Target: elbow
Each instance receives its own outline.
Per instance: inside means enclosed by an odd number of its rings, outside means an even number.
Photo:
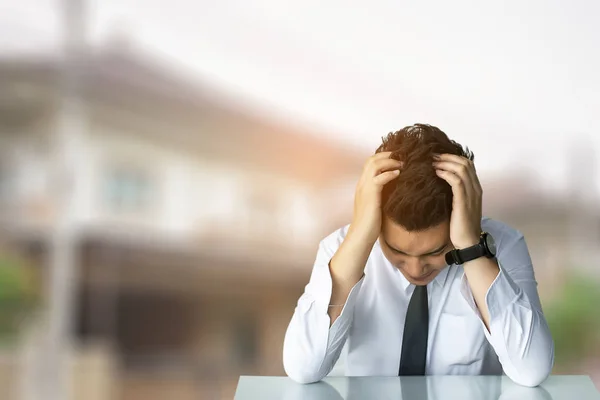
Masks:
[[[300,384],[306,384],[315,383],[321,381],[324,377],[309,371],[286,371],[287,376],[294,381]]]
[[[308,384],[318,382],[322,380],[326,376],[319,372],[319,368],[314,368],[308,365],[298,365],[289,363],[284,361],[284,369],[288,377],[294,381],[301,384]]]
[[[511,378],[516,384],[527,387],[536,387],[545,381],[550,374],[550,372],[527,371],[529,372],[520,374]]]
[[[511,380],[520,385],[528,387],[534,387],[538,386],[546,380],[551,373],[554,365],[554,347],[552,346],[547,357],[534,363],[525,363],[516,371],[511,374],[507,374]]]
[[[314,327],[302,321],[295,326],[291,324],[285,336],[283,346],[283,365],[286,375],[292,380],[298,383],[303,384],[315,383],[322,380],[331,370],[338,356],[332,354],[328,354],[328,339],[329,317],[327,316],[316,322]],[[312,330],[314,334],[306,334]]]
[[[298,383],[303,384],[315,383],[321,380],[327,375],[327,370],[324,374],[321,367],[322,365],[321,358],[317,357],[311,357],[305,354],[301,355],[292,351],[289,347],[284,345],[283,360],[284,371],[289,378]]]

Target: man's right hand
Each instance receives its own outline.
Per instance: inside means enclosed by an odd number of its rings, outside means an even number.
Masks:
[[[366,263],[372,248],[380,233],[382,221],[381,210],[381,194],[383,186],[398,176],[402,162],[389,158],[392,152],[384,152],[376,154],[368,159],[364,166],[363,171],[356,188],[353,219],[345,238],[331,260],[329,266],[332,279],[332,291],[328,313],[331,325],[340,314],[343,306],[352,288],[363,276]]]
[[[354,203],[353,218],[348,234],[363,242],[370,248],[374,245],[380,233],[382,221],[381,208],[381,194],[383,186],[399,176],[399,169],[402,165],[401,161],[390,158],[391,152],[382,152],[374,155],[369,158],[364,165],[362,173],[356,188]]]

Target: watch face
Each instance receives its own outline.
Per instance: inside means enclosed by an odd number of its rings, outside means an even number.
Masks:
[[[492,254],[494,257],[496,254],[496,247],[495,242],[493,238],[490,234],[487,234],[486,237],[486,245],[489,250]]]

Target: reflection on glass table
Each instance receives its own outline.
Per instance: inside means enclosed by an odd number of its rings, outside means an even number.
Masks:
[[[504,376],[465,376],[385,377],[328,377],[321,382],[305,385],[296,383],[286,377],[259,377],[241,376],[234,400],[264,399],[303,400],[342,400],[377,399],[443,400],[447,399],[488,400],[600,400],[600,395],[588,376],[551,376],[539,387],[531,388],[517,385]]]

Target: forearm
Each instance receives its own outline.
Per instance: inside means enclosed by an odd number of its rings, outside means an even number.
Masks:
[[[364,274],[364,269],[373,245],[361,237],[359,233],[353,231],[351,227],[348,234],[338,250],[331,260],[329,266],[332,282],[332,292],[328,312],[330,319],[330,327],[334,323],[341,313],[349,294],[352,289],[360,280]]]
[[[344,292],[343,284],[334,285],[330,266],[341,265],[356,265],[352,257],[359,255],[353,251],[356,247],[352,245],[354,239],[348,239],[345,250],[340,250],[344,240],[338,236],[343,235],[343,231],[338,231],[334,237],[328,237],[320,243],[319,248],[309,283],[299,300],[285,335],[283,357],[284,367],[287,374],[297,382],[306,383],[318,381],[329,373],[337,360],[346,340],[352,321],[353,309],[363,281],[359,278],[348,292]],[[338,310],[341,314],[337,315],[334,322],[328,313],[332,307],[328,307],[331,303],[332,298],[336,301],[341,301],[345,305]],[[354,279],[351,274],[339,274],[350,282]],[[336,293],[332,295],[334,286],[338,289]],[[359,271],[362,276],[364,264]],[[336,261],[332,262],[335,256]]]
[[[487,329],[485,333],[489,342],[493,347],[507,376],[517,383],[527,386],[537,386],[550,374],[554,359],[554,347],[551,334],[539,304],[535,281],[531,273],[518,271],[518,283],[510,276],[504,268],[495,262],[489,263],[471,264],[465,268],[465,279],[463,283],[463,294],[475,312],[478,310]],[[497,268],[495,273],[493,266]]]
[[[463,268],[476,305],[481,315],[483,321],[489,332],[490,329],[490,316],[485,299],[488,291],[500,271],[498,264],[496,259],[483,257],[464,263]]]

